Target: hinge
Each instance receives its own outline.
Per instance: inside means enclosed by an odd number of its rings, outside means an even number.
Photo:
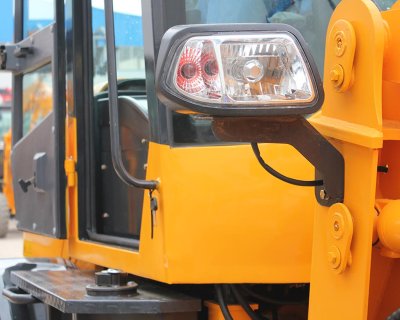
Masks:
[[[7,55],[6,49],[5,45],[0,45],[0,70],[4,70],[6,69]]]
[[[34,51],[33,47],[27,44],[0,44],[0,70],[5,70],[15,72],[19,72],[26,67],[26,61],[22,61],[29,55],[33,55]]]
[[[65,171],[67,178],[67,186],[70,187],[74,187],[76,183],[76,175],[75,160],[72,158],[67,158],[69,159],[65,159],[64,165]]]

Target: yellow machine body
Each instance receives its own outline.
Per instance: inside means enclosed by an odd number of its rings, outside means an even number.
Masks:
[[[369,0],[342,0],[332,16],[327,33],[324,80],[325,100],[322,111],[308,119],[342,154],[345,160],[345,196],[343,204],[337,204],[329,208],[318,205],[314,189],[291,186],[268,175],[258,164],[248,145],[227,145],[175,148],[150,142],[147,178],[159,180],[159,187],[153,194],[159,201],[154,230],[154,239],[150,235],[150,201],[148,193],[145,194],[139,251],[132,250],[78,238],[78,219],[82,213],[78,211],[78,179],[73,167],[77,157],[76,118],[67,118],[66,134],[67,214],[68,236],[67,240],[57,240],[30,233],[24,233],[24,253],[27,257],[48,256],[60,256],[101,266],[120,269],[133,274],[171,284],[234,283],[310,283],[309,320],[350,319],[383,319],[399,307],[397,282],[400,278],[400,262],[384,250],[384,244],[376,242],[376,216],[390,201],[400,199],[399,167],[400,114],[397,109],[400,98],[400,6],[399,2],[389,11],[382,13]],[[275,169],[289,176],[304,179],[312,179],[315,169],[294,149],[286,145],[262,145],[262,154]],[[388,174],[377,173],[378,165],[390,167]],[[393,232],[387,228],[383,232]]]
[[[14,193],[12,188],[12,184],[11,159],[11,145],[12,147],[11,138],[11,129],[4,136],[4,146],[3,179],[3,192],[7,200],[7,204],[10,210],[11,214],[15,215],[16,209],[15,211]]]
[[[154,231],[154,239],[150,237],[150,216],[149,199],[145,198],[139,251],[132,251],[102,244],[79,240],[77,236],[77,206],[70,207],[68,249],[68,255],[73,258],[120,269],[146,277],[170,283],[258,282],[288,283],[309,282],[312,238],[308,230],[312,229],[313,219],[313,188],[290,187],[266,174],[254,158],[248,145],[189,148],[172,148],[155,144],[150,144],[148,177],[160,179],[160,188],[155,194],[160,204]],[[263,151],[271,158],[275,167],[290,175],[306,179],[313,176],[313,168],[291,147],[278,145],[263,147]],[[42,255],[45,249],[37,244],[38,235],[25,234],[25,254],[29,256]],[[76,185],[69,189],[70,206],[76,198]],[[49,240],[43,240],[46,247]]]

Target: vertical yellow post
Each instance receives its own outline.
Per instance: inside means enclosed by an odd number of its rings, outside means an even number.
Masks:
[[[318,206],[315,215],[311,275],[311,283],[309,319],[314,320],[344,319],[358,320],[367,319],[375,197],[378,151],[382,146],[382,69],[385,40],[385,27],[379,11],[372,1],[364,0],[342,0],[336,9],[328,26],[324,75],[325,103],[321,112],[310,121],[333,143],[343,155],[345,160],[345,195],[344,204],[333,208]],[[350,242],[343,244],[340,231],[343,226]],[[342,221],[331,217],[348,217]]]

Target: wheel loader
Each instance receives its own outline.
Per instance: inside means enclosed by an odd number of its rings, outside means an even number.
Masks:
[[[400,319],[400,298],[397,292],[400,275],[400,196],[397,151],[400,138],[400,116],[397,106],[400,95],[400,2],[360,0],[229,0],[64,0],[15,0],[15,43],[0,46],[0,69],[13,73],[13,107],[11,160],[16,214],[23,235],[25,259],[4,259],[0,264],[3,281],[0,317],[4,319],[265,319],[356,320]],[[28,111],[23,104],[34,98],[37,103]],[[35,122],[32,117],[33,110],[45,110]],[[47,89],[27,92],[39,83]],[[51,108],[43,108],[49,97]]]

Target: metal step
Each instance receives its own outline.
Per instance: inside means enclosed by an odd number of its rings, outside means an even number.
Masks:
[[[87,284],[92,286],[95,282],[94,271],[67,270],[65,271],[12,271],[11,276],[12,283],[50,307],[52,316],[49,318],[56,319],[66,319],[58,313],[74,315],[70,319],[109,319],[135,319],[183,319],[188,320],[197,319],[197,313],[201,308],[201,301],[148,281],[138,282],[139,286],[136,294],[116,296],[88,296],[86,289]]]

